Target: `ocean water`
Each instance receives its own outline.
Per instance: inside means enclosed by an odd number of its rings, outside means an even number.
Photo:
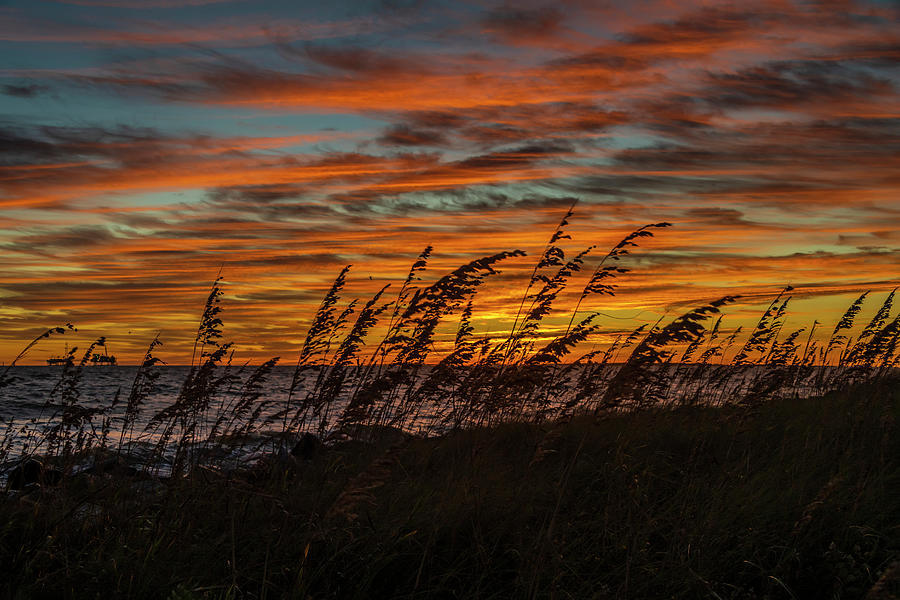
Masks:
[[[10,455],[18,454],[30,438],[32,444],[49,428],[58,423],[62,408],[61,390],[63,366],[15,366],[7,374],[11,380],[0,391],[0,430],[6,437]],[[85,366],[78,384],[79,406],[106,409],[110,422],[110,443],[118,443],[126,402],[138,371],[138,366]],[[145,430],[152,417],[175,402],[191,368],[184,366],[165,366],[157,368],[159,376],[155,381],[151,392],[140,409],[134,430],[136,439],[145,444],[152,444],[157,438],[154,432]],[[269,416],[282,407],[286,400],[293,371],[293,367],[284,366],[274,368],[263,385],[263,399],[273,404],[262,416]],[[240,397],[243,385],[254,369],[233,369],[235,381],[223,389],[209,410],[210,420],[214,419],[222,408]],[[102,426],[102,417],[97,416],[92,423],[98,428]]]
[[[6,384],[0,388],[0,461],[12,460],[25,453],[41,453],[40,445],[48,430],[58,423],[62,408],[61,387],[64,369],[58,366],[16,366],[9,370]],[[108,444],[115,447],[119,442],[126,402],[138,370],[137,366],[85,366],[77,387],[80,407],[105,409],[104,415],[94,417],[92,424],[96,431],[101,429],[106,417],[109,423]],[[134,434],[127,439],[130,448],[152,448],[159,438],[158,428],[147,428],[153,416],[175,403],[191,368],[184,366],[163,366],[155,368],[159,375],[136,420]],[[282,432],[282,423],[274,414],[285,406],[294,369],[291,365],[275,366],[261,386],[262,394],[258,402],[267,402],[267,408],[262,412],[257,431],[260,441]],[[744,371],[735,371],[737,375],[723,394],[707,379],[694,379],[687,383],[671,379],[668,402],[677,404],[680,396],[691,396],[695,399],[710,400],[703,396],[710,391],[716,395],[712,400],[739,399],[749,382],[756,378],[758,366]],[[228,410],[241,395],[245,383],[256,367],[232,368],[233,382],[219,391],[210,407],[200,433],[201,439],[219,415],[230,414]],[[415,434],[441,433],[442,418],[452,412],[452,402],[465,402],[460,397],[447,400],[447,406],[422,405],[412,420],[404,422],[404,427]],[[813,368],[783,393],[781,397],[795,397],[821,393],[823,389],[809,384],[828,372]],[[324,421],[325,434],[335,433],[339,416],[346,404],[346,398],[335,401]],[[608,364],[602,377],[607,380],[619,366]],[[552,398],[551,404],[562,405],[567,398]],[[303,387],[295,393],[294,401],[304,397]],[[428,372],[426,367],[419,372],[420,377]]]
[[[59,408],[59,388],[64,368],[55,366],[17,366],[9,371],[13,381],[0,391],[0,418],[27,419]],[[138,371],[138,366],[88,366],[83,369],[79,388],[81,405],[92,407],[110,406],[118,395],[120,404],[125,402]],[[191,368],[184,366],[164,366],[157,369],[159,374],[143,412],[155,413],[175,401]],[[266,393],[274,399],[285,399],[293,370],[289,367],[276,367],[270,375],[265,386]],[[224,391],[231,394],[239,393],[242,384],[253,370],[233,370],[239,381]]]
[[[0,389],[0,462],[3,454],[16,458],[24,451],[41,453],[41,447],[36,447],[50,428],[59,423],[63,407],[61,391],[64,371],[63,366],[16,366],[9,370],[7,384]],[[78,386],[78,405],[87,408],[105,409],[104,415],[93,417],[92,426],[100,431],[105,417],[109,419],[109,446],[118,445],[127,399],[138,371],[138,366],[84,366]],[[126,440],[136,446],[152,447],[159,438],[158,427],[147,428],[153,417],[176,401],[190,370],[188,366],[160,366],[154,368],[159,375],[139,412],[132,434]],[[275,414],[286,407],[294,366],[282,365],[272,369],[261,386],[261,395],[256,403],[267,403],[257,422],[256,434],[262,439],[282,433],[283,423]],[[221,414],[231,414],[230,409],[241,396],[246,382],[257,366],[229,368],[234,381],[219,389],[208,411],[200,433],[203,437]],[[414,420],[403,425],[411,430],[421,434],[434,425],[437,411],[425,406]],[[338,429],[337,420],[346,405],[347,397],[335,401],[325,416],[325,434],[334,433]],[[304,396],[305,388],[301,383],[293,398],[294,406]],[[307,371],[306,383],[315,379],[315,371]],[[216,375],[225,374],[220,366]]]

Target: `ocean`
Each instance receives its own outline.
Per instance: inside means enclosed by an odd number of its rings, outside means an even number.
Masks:
[[[7,374],[7,384],[0,389],[0,428],[4,433],[9,456],[20,454],[28,440],[36,440],[59,420],[62,410],[63,366],[14,366]],[[77,386],[78,404],[89,409],[103,409],[109,418],[111,443],[117,443],[122,425],[126,402],[138,371],[138,366],[85,366],[81,372],[81,378]],[[135,438],[144,444],[152,444],[157,438],[158,433],[145,431],[153,416],[175,402],[190,370],[188,366],[163,366],[155,368],[159,375],[138,414],[134,428]],[[270,402],[271,406],[261,417],[272,415],[286,400],[294,367],[282,366],[273,369],[263,386],[263,396],[259,399]],[[243,386],[255,367],[233,368],[234,381],[221,389],[208,414],[211,422],[222,408],[240,397]],[[102,427],[102,416],[96,416],[93,423],[96,428]]]
[[[67,378],[62,366],[16,366],[8,370],[5,381],[0,387],[0,462],[14,460],[24,454],[41,454],[46,448],[46,433],[59,423],[64,407],[63,394],[76,395],[78,407],[98,411],[84,427],[94,444],[102,437],[109,446],[116,447],[120,441],[127,399],[139,370],[137,366],[85,366],[77,383]],[[655,379],[655,385],[664,385],[659,402],[673,406],[689,402],[707,404],[740,401],[753,381],[760,381],[761,367],[734,370],[728,366],[709,365],[702,376],[694,377],[691,366],[672,365],[664,377]],[[177,401],[190,370],[188,366],[156,366],[158,376],[138,413],[132,433],[125,438],[129,448],[152,448],[160,438],[160,427],[150,427],[153,417]],[[283,432],[283,421],[275,414],[286,406],[294,366],[275,366],[258,387],[258,398],[252,394],[245,416],[262,405],[253,431],[240,431],[241,419],[231,422],[231,431],[270,441]],[[469,415],[466,395],[451,391],[438,401],[424,401],[403,414],[402,427],[412,433],[428,435],[439,433],[462,422],[455,419],[458,414]],[[205,440],[220,415],[231,415],[236,402],[247,397],[246,384],[257,366],[228,368],[232,378],[218,390],[199,424],[197,437]],[[790,377],[783,388],[770,393],[770,397],[802,397],[824,392],[818,382],[827,380],[830,368],[804,368]],[[546,414],[559,414],[577,387],[581,371],[570,372],[571,379],[546,386],[548,396],[536,396],[543,404],[531,406],[531,410],[553,409]],[[305,426],[325,435],[339,433],[337,419],[346,407],[352,383],[320,414]],[[507,397],[505,401],[512,410],[499,418],[521,419],[533,417],[524,401]],[[607,365],[591,375],[601,386],[614,375],[619,365]],[[480,403],[493,395],[482,395],[494,385],[489,380],[487,388],[476,388]],[[417,386],[427,379],[429,366],[418,369]],[[294,405],[306,395],[305,382],[294,394]],[[477,408],[482,416],[492,408],[482,403]],[[307,383],[315,379],[316,371],[310,371]],[[224,367],[219,367],[215,376],[225,374]],[[351,368],[346,381],[352,381],[354,374]]]

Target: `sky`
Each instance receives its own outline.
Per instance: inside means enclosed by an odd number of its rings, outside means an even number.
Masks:
[[[851,300],[866,289],[875,303],[900,283],[900,6],[896,2],[843,0],[734,2],[576,0],[497,2],[386,0],[336,2],[220,0],[0,0],[0,361],[9,362],[28,341],[46,328],[71,321],[79,331],[43,342],[22,363],[39,363],[68,344],[84,345],[102,335],[121,362],[136,362],[157,332],[165,346],[157,353],[170,364],[187,363],[203,302],[220,271],[225,283],[223,320],[239,360],[294,357],[320,299],[343,265],[352,264],[344,299],[366,298],[389,282],[394,292],[425,245],[435,247],[422,285],[472,258],[518,248],[529,256],[507,260],[474,300],[476,334],[499,335],[513,320],[529,273],[564,213],[577,200],[563,247],[569,255],[596,244],[589,266],[635,227],[655,222],[673,223],[633,250],[614,298],[594,297],[586,309],[603,311],[597,345],[644,322],[670,317],[729,293],[743,298],[728,309],[723,328],[752,324],[762,306],[786,285],[794,286],[791,322],[806,327],[818,319],[826,335]],[[566,323],[582,284],[574,281],[547,324]]]

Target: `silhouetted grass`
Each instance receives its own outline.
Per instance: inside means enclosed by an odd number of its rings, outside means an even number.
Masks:
[[[394,444],[356,442],[323,451],[308,460],[274,457],[257,467],[228,472],[201,468],[193,478],[158,481],[96,475],[72,478],[57,488],[38,489],[0,504],[0,541],[6,597],[121,597],[472,598],[585,597],[634,598],[862,598],[900,552],[900,440],[897,429],[900,401],[896,387],[869,385],[817,398],[772,401],[763,408],[732,407],[655,410],[574,419],[558,429],[553,444],[535,461],[535,450],[546,438],[547,426],[513,423]]]
[[[73,347],[44,413],[22,432],[7,427],[0,444],[7,471],[29,459],[41,475],[0,502],[0,574],[9,584],[7,597],[180,597],[637,598],[861,598],[868,589],[892,590],[890,563],[900,557],[900,451],[896,434],[900,315],[893,316],[893,291],[854,338],[854,323],[869,293],[861,294],[838,320],[828,341],[820,347],[812,335],[820,322],[784,333],[793,287],[776,293],[746,338],[719,312],[740,299],[726,295],[669,320],[643,324],[603,348],[593,343],[605,316],[589,309],[592,296],[614,296],[630,252],[669,223],[652,223],[632,231],[597,260],[595,244],[568,256],[562,245],[574,205],[562,219],[531,272],[509,332],[494,339],[475,335],[473,298],[506,261],[525,255],[516,249],[476,259],[424,284],[431,246],[418,255],[395,296],[387,285],[366,301],[342,298],[350,267],[341,269],[309,325],[282,404],[276,407],[266,391],[277,357],[254,368],[232,366],[233,342],[225,341],[222,277],[213,282],[198,325],[190,369],[176,398],[138,429],[139,416],[154,400],[161,340],[152,340],[125,398],[82,400],[81,375],[96,341],[76,365]],[[583,270],[587,273],[574,307],[558,307],[564,292]],[[257,465],[223,460],[241,449],[264,452]],[[435,353],[435,340],[449,326],[456,328],[451,350]],[[153,441],[153,451],[138,458],[130,454],[133,441]],[[29,344],[16,360],[43,338],[66,330],[52,327]],[[0,393],[14,372],[8,367],[0,377]]]

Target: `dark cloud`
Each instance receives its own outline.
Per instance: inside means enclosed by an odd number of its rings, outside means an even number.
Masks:
[[[357,213],[407,215],[415,213],[446,213],[475,212],[489,210],[518,210],[558,208],[564,212],[576,199],[571,196],[559,196],[528,193],[517,195],[506,193],[487,187],[471,187],[465,188],[432,191],[426,194],[409,193],[398,196],[387,196],[376,198],[371,202],[354,205],[353,210]],[[508,225],[513,228],[519,226],[513,222]]]
[[[439,146],[446,145],[447,140],[442,132],[428,129],[416,129],[404,124],[398,124],[387,129],[378,140],[379,144],[390,146]]]
[[[820,58],[827,60],[851,61],[871,67],[890,69],[896,69],[900,58],[900,37],[888,40],[856,41],[838,45],[832,52],[828,52]]]
[[[767,19],[764,11],[738,11],[717,7],[704,7],[672,22],[656,23],[638,27],[620,37],[624,44],[636,46],[664,46],[680,41],[688,40],[702,49],[704,43],[727,40],[755,25],[759,25]]]
[[[489,32],[508,38],[517,39],[523,37],[533,38],[546,36],[557,32],[563,20],[563,14],[556,6],[547,6],[533,9],[504,6],[489,11],[482,19],[482,26]]]
[[[567,155],[573,153],[573,146],[562,142],[549,142],[547,143],[526,145],[517,147],[509,150],[471,157],[454,163],[452,167],[464,169],[485,169],[506,168],[524,166],[551,157]]]
[[[146,160],[150,155],[165,156],[163,147],[174,143],[184,144],[185,140],[168,137],[151,128],[135,128],[124,126],[109,129],[98,127],[0,127],[0,165],[24,165],[62,160],[74,161],[93,158],[109,160],[121,163]]]
[[[46,92],[49,89],[45,86],[34,84],[7,84],[0,87],[2,93],[10,96],[22,98],[30,98],[35,97]]]
[[[171,226],[171,222],[162,217],[141,212],[113,212],[107,217],[111,222],[135,229],[153,230],[166,228]]]
[[[43,308],[53,310],[61,307],[52,305],[54,301],[59,302],[59,297],[68,298],[70,304],[85,304],[89,306],[91,302],[118,304],[125,298],[133,299],[140,296],[153,299],[162,304],[166,302],[166,294],[169,294],[168,301],[180,296],[179,292],[197,289],[198,281],[166,281],[166,286],[172,291],[162,294],[154,284],[154,278],[150,277],[142,281],[129,280],[124,277],[115,283],[116,295],[110,295],[108,282],[67,279],[61,277],[53,283],[55,296],[48,296],[43,292],[40,284],[31,282],[13,283],[3,287],[28,297],[25,307],[30,309]],[[169,253],[169,258],[176,258]]]
[[[399,145],[448,145],[474,142],[484,147],[490,147],[556,136],[597,133],[628,122],[630,118],[624,111],[601,107],[587,102],[550,102],[528,104],[481,107],[454,112],[446,111],[414,111],[397,115],[402,122],[391,127],[381,140]]]
[[[790,109],[795,107],[829,103],[848,103],[856,100],[882,96],[893,96],[898,92],[892,80],[837,61],[802,60],[798,61],[779,61],[743,69],[735,73],[713,73],[708,76],[709,85],[704,89],[702,96],[705,103],[726,109],[757,106]]]
[[[305,189],[299,186],[287,185],[255,185],[251,186],[238,186],[218,188],[208,191],[209,200],[220,205],[235,203],[243,207],[249,204],[264,204],[286,199],[298,198],[304,195]]]
[[[617,54],[615,48],[603,48],[599,50],[594,50],[551,60],[545,65],[549,69],[569,69],[587,71],[594,69],[605,71],[639,71],[647,68],[654,62],[662,57],[653,58],[648,56]]]
[[[756,227],[762,227],[762,225],[751,221],[746,218],[743,211],[733,208],[709,207],[688,208],[684,214],[687,219],[695,220],[710,225],[718,227],[735,227],[739,228]],[[767,224],[766,227],[772,227]]]
[[[45,139],[40,139],[26,134],[20,130],[9,128],[0,128],[0,165],[11,166],[54,160],[65,153],[62,149],[58,148],[56,144]]]
[[[759,167],[761,177],[772,179],[784,178],[799,179],[809,170],[820,170],[826,166],[834,172],[854,172],[860,163],[866,163],[870,169],[875,167],[890,168],[898,165],[897,157],[900,152],[900,119],[882,118],[847,118],[828,121],[823,120],[804,123],[782,122],[755,124],[724,130],[706,128],[682,137],[682,143],[660,143],[642,148],[626,149],[617,153],[614,158],[617,163],[627,167],[651,170],[667,170],[712,169]],[[790,164],[793,170],[787,173],[776,169],[765,169]]]
[[[88,248],[108,245],[120,238],[106,225],[81,225],[64,228],[56,228],[51,231],[44,232],[40,231],[27,232],[16,237],[14,241],[1,245],[5,250],[50,256],[55,256],[57,250],[75,251]]]
[[[310,219],[328,219],[338,221],[343,218],[339,213],[340,207],[302,199],[306,191],[296,186],[237,186],[228,188],[216,188],[207,192],[207,200],[201,207],[201,211],[211,208],[217,212],[225,211],[238,216],[233,219],[231,224],[240,223],[272,223],[272,230],[266,235],[289,235],[289,228],[284,224],[299,221],[306,222]],[[228,226],[217,220],[216,225]]]
[[[283,53],[309,61],[316,65],[343,72],[371,76],[408,75],[430,71],[427,64],[421,57],[397,52],[386,52],[358,46],[327,44],[307,43],[299,48],[282,45],[280,48]]]
[[[761,184],[759,180],[751,177],[719,176],[693,176],[689,174],[658,174],[636,175],[630,173],[620,174],[614,172],[604,174],[580,176],[545,182],[550,187],[576,195],[584,195],[595,198],[611,198],[640,203],[667,198],[696,197],[714,194],[720,195],[748,189]]]
[[[896,230],[875,230],[867,233],[842,234],[838,236],[838,244],[843,245],[854,246],[861,250],[885,252],[888,248],[895,252],[900,252],[900,231]]]
[[[489,187],[496,182],[505,183],[506,178],[520,171],[527,171],[533,167],[569,156],[574,149],[566,142],[547,141],[469,157],[455,161],[420,165],[415,171],[398,174],[387,173],[373,185],[363,184],[351,191],[333,194],[328,197],[329,202],[357,215],[401,214],[411,209],[450,212],[459,209],[486,208],[509,203],[508,197],[497,193]]]
[[[315,302],[320,301],[323,295],[323,290],[268,290],[264,291],[255,291],[241,294],[237,301],[245,303],[262,303],[288,306],[302,302]],[[252,261],[245,264],[263,267],[279,267],[286,268],[290,267],[299,270],[307,270],[311,267],[320,268],[327,265],[338,267],[347,264],[346,258],[334,255],[311,254],[313,255],[278,257],[270,261]],[[282,327],[290,327],[286,325]]]
[[[376,5],[379,13],[399,14],[400,15],[410,14],[419,9],[426,3],[426,0],[377,0]]]
[[[451,129],[460,127],[470,119],[464,112],[438,111],[414,111],[416,112],[407,113],[406,118],[415,125],[426,128],[445,129]]]

